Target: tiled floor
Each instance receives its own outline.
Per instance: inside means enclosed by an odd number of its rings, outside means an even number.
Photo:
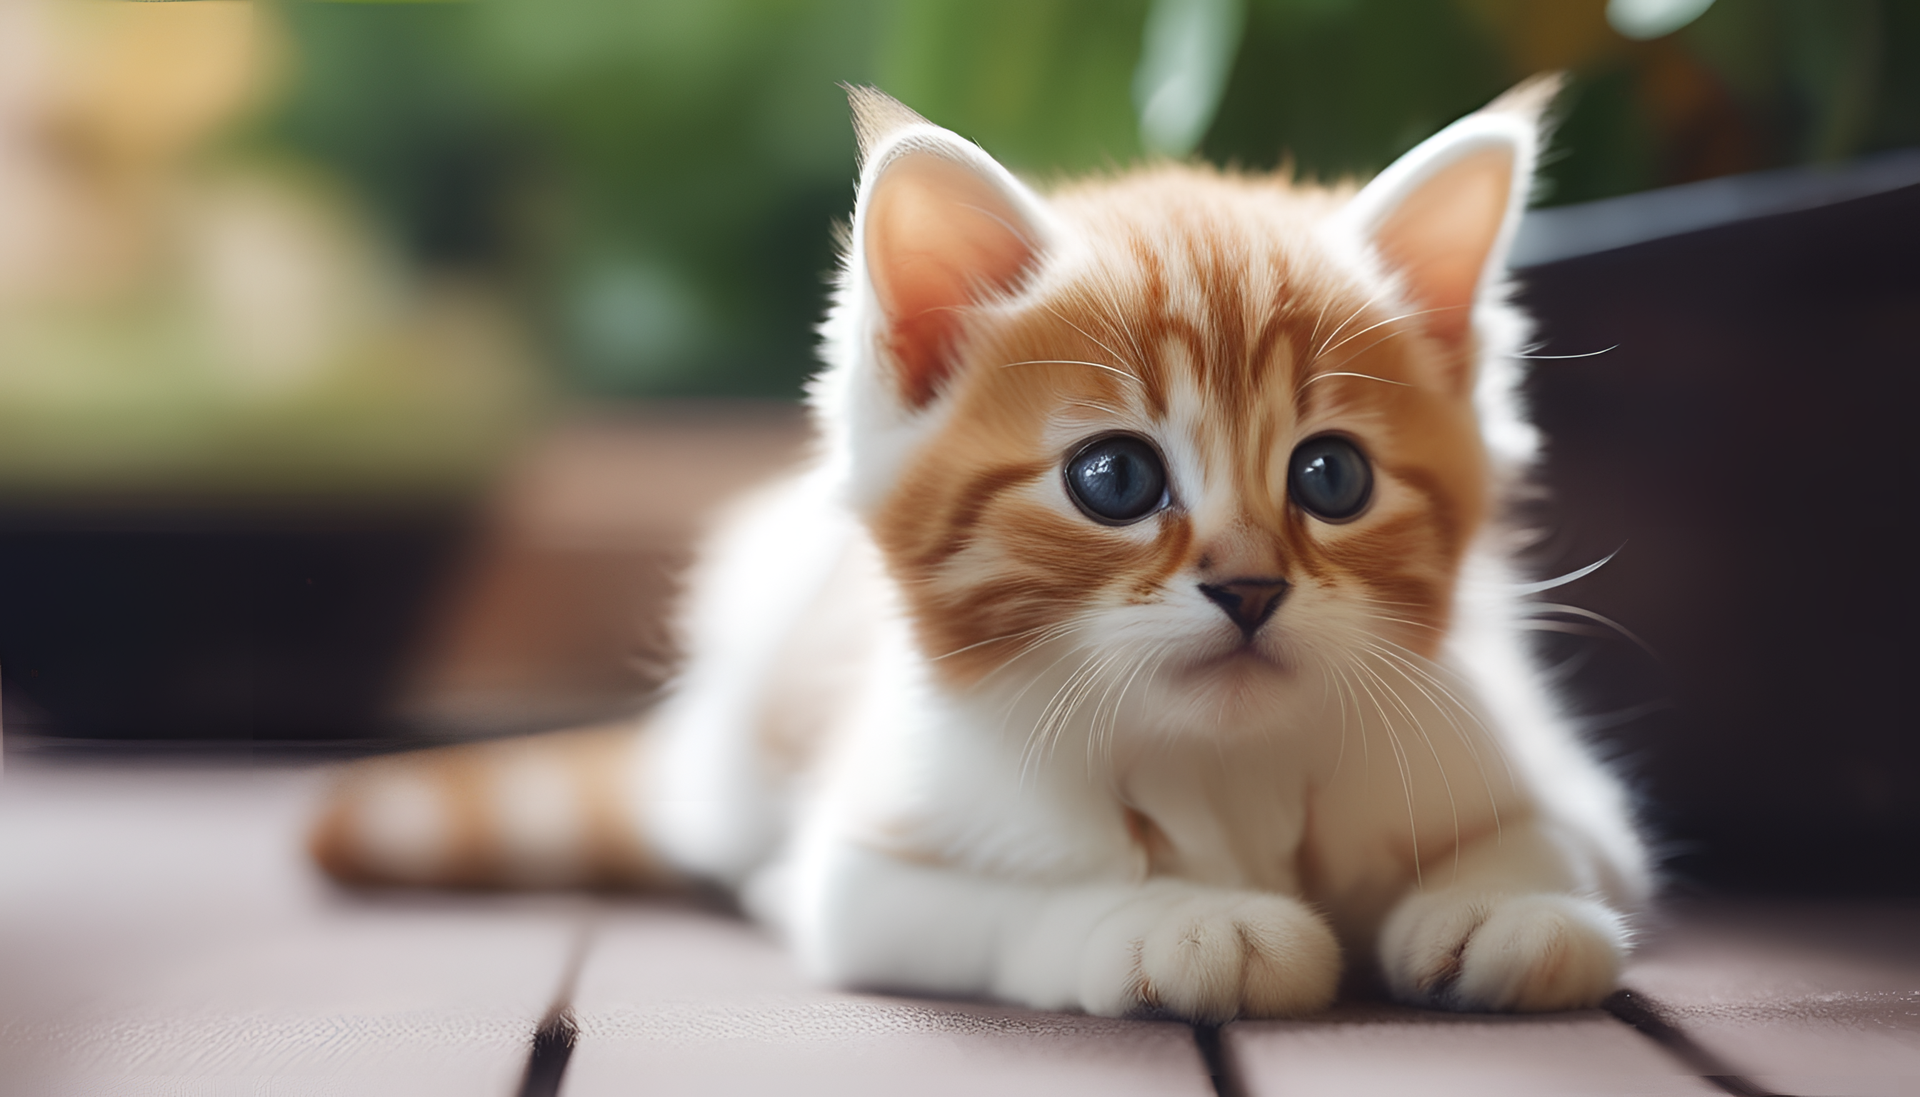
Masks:
[[[563,1005],[573,1050],[541,1058],[564,1095],[759,1093],[1102,1094],[1446,1094],[1499,1095],[1760,1093],[1891,1095],[1920,1093],[1920,906],[1698,903],[1677,909],[1655,933],[1628,978],[1637,994],[1606,1011],[1539,1017],[1460,1017],[1353,1004],[1308,1021],[1233,1024],[1217,1035],[1166,1022],[1110,1021],[975,1005],[824,992],[803,983],[774,945],[741,921],[683,904],[560,896],[350,896],[319,881],[300,854],[298,835],[326,773],[314,766],[56,761],[15,755],[0,790],[0,1094],[475,1095],[554,1091],[526,1084],[535,1030]]]

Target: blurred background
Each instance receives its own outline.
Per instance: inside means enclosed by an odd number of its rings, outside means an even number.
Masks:
[[[672,659],[660,609],[714,501],[793,460],[805,441],[797,406],[832,265],[832,224],[850,211],[855,153],[841,83],[874,83],[1037,181],[1169,155],[1328,179],[1369,173],[1530,73],[1563,68],[1573,77],[1520,258],[1545,341],[1538,366],[1533,391],[1552,438],[1538,567],[1549,575],[1622,551],[1563,600],[1619,621],[1646,649],[1574,614],[1548,622],[1543,641],[1596,736],[1633,776],[1685,874],[1752,886],[1915,891],[1920,879],[1886,861],[1920,841],[1920,739],[1901,700],[1905,469],[1889,370],[1912,363],[1920,135],[1920,5],[1898,0],[455,0],[432,2],[0,0],[0,656],[7,733],[17,742],[339,743],[360,751],[608,718],[642,708]]]

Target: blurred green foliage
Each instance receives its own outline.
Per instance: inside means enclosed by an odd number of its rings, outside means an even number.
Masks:
[[[1142,154],[1132,87],[1150,0],[471,0],[443,5],[288,2],[282,7],[299,60],[284,97],[253,139],[325,164],[346,177],[421,263],[477,269],[510,283],[571,387],[592,395],[792,394],[812,367],[812,335],[834,260],[829,225],[849,211],[855,157],[839,82],[874,83],[1035,178],[1127,163]],[[1721,0],[1674,35],[1632,42],[1607,25],[1605,0],[1254,0],[1218,8],[1246,20],[1218,112],[1198,151],[1208,159],[1260,169],[1287,161],[1312,178],[1367,173],[1528,74],[1557,67],[1574,73],[1544,200],[1573,202],[1737,171],[1842,158],[1920,141],[1920,8],[1910,0]]]

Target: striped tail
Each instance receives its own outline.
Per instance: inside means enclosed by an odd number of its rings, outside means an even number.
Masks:
[[[466,887],[661,887],[677,882],[674,873],[645,841],[638,813],[643,737],[635,723],[428,750],[361,762],[349,767],[310,834],[310,849],[316,861],[335,878],[353,884],[405,884]]]

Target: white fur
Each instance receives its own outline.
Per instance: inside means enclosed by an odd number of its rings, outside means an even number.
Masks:
[[[397,769],[379,773],[362,792],[353,816],[356,830],[352,840],[377,869],[395,878],[431,879],[444,868],[451,854],[452,830],[451,813],[446,803],[446,792],[439,784],[416,772]]]
[[[825,762],[803,781],[768,772],[755,742],[770,666],[845,552],[873,553],[860,523],[947,410],[901,408],[875,349],[879,318],[856,214],[847,272],[824,336],[829,366],[812,389],[828,447],[816,471],[756,501],[722,534],[696,583],[688,633],[691,660],[639,770],[648,830],[682,869],[744,887],[751,908],[786,931],[808,969],[838,984],[997,997],[1038,1007],[1120,1014],[1151,1006],[1201,1020],[1310,1011],[1331,998],[1343,955],[1377,960],[1400,998],[1463,1008],[1538,1009],[1591,1004],[1611,988],[1628,944],[1623,915],[1647,896],[1649,874],[1620,790],[1575,741],[1524,655],[1510,576],[1493,545],[1478,546],[1462,575],[1455,625],[1437,661],[1381,655],[1376,680],[1305,674],[1236,708],[1202,702],[1139,664],[1148,643],[1206,652],[1236,641],[1234,631],[1198,592],[1170,590],[1158,605],[1097,608],[1085,619],[1109,660],[1094,672],[1070,639],[1044,644],[963,697],[943,691],[896,610],[886,575],[872,567],[878,638],[846,690]],[[1374,264],[1365,235],[1391,205],[1454,158],[1496,142],[1515,151],[1516,187],[1473,317],[1483,355],[1476,398],[1489,444],[1509,471],[1525,463],[1535,444],[1512,392],[1523,320],[1504,304],[1503,258],[1536,150],[1532,124],[1509,115],[1477,115],[1447,130],[1387,171],[1327,228],[1330,249],[1361,269]],[[870,153],[860,192],[862,208],[890,161],[909,150],[948,156],[988,178],[1059,264],[1071,264],[1073,243],[1040,199],[972,145],[921,123],[896,132]],[[1208,535],[1210,487],[1200,424],[1173,424],[1159,438],[1200,535]],[[1303,582],[1287,608],[1317,607],[1323,630],[1364,629],[1335,598]],[[1312,668],[1328,639],[1277,620],[1270,644]],[[1171,851],[1156,868],[1128,830],[1128,808],[1153,819]],[[1404,488],[1383,476],[1377,509],[1415,505]],[[1032,489],[1070,513],[1059,484]]]
[[[518,881],[530,884],[563,883],[577,876],[587,828],[585,814],[573,777],[561,760],[534,750],[490,772],[491,809],[498,826],[506,863]]]
[[[1488,150],[1512,150],[1516,177],[1509,191],[1506,214],[1493,243],[1490,262],[1484,267],[1472,322],[1487,349],[1479,363],[1475,394],[1484,439],[1495,458],[1511,472],[1531,461],[1538,449],[1538,433],[1522,414],[1517,387],[1522,378],[1516,353],[1528,334],[1524,315],[1506,305],[1511,288],[1506,281],[1505,259],[1526,206],[1541,141],[1538,121],[1522,113],[1490,111],[1465,116],[1406,154],[1369,183],[1331,226],[1334,246],[1343,247],[1343,241],[1363,241],[1402,200],[1437,173],[1471,155]]]
[[[815,472],[746,500],[692,577],[684,640],[692,655],[659,717],[654,749],[633,754],[631,783],[645,809],[639,820],[642,842],[659,842],[682,864],[703,876],[740,886],[773,857],[789,830],[791,790],[765,765],[754,734],[764,707],[779,701],[768,696],[768,683],[783,645],[855,536],[855,525],[837,501],[839,484],[825,472]]]
[[[828,427],[829,464],[840,478],[849,502],[860,511],[877,505],[906,456],[938,420],[944,409],[938,404],[922,409],[906,409],[893,397],[895,388],[880,372],[875,346],[881,311],[867,267],[865,219],[856,212],[837,308],[823,327],[823,353],[832,365],[813,385],[814,404],[822,411],[821,422]],[[886,168],[903,156],[921,152],[938,155],[967,166],[1002,194],[1037,247],[1060,257],[1072,248],[1071,239],[1059,231],[1043,201],[976,145],[938,127],[923,122],[901,127],[867,152],[855,210],[864,210]]]

